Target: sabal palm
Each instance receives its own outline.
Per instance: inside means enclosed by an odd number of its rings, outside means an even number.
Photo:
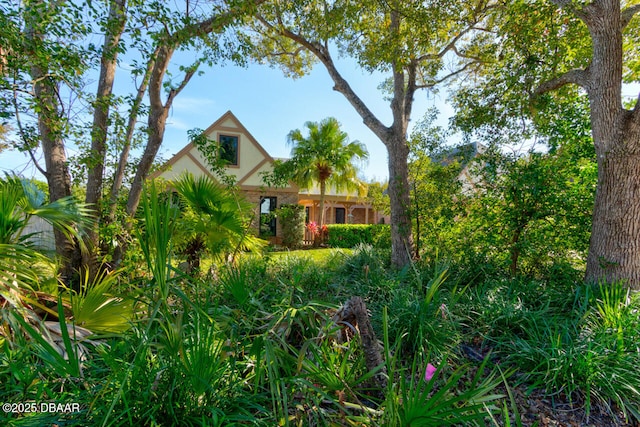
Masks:
[[[349,142],[348,134],[340,129],[340,124],[337,119],[330,117],[318,122],[307,122],[308,135],[306,138],[298,128],[290,132],[288,136],[288,143],[293,146],[291,154],[292,158],[283,164],[293,182],[303,189],[308,189],[317,183],[320,188],[320,213],[319,224],[323,225],[325,221],[324,214],[324,205],[327,186],[338,191],[357,191],[359,195],[365,195],[367,186],[357,177],[358,170],[353,161],[368,159],[368,153],[365,146],[357,141]]]
[[[51,203],[45,203],[45,194],[31,181],[8,175],[5,179],[0,179],[0,305],[3,309],[3,324],[10,319],[4,315],[27,310],[27,306],[42,306],[34,298],[34,291],[38,290],[41,279],[55,276],[55,269],[53,263],[31,243],[30,235],[23,233],[31,217],[41,217],[54,228],[81,242],[81,230],[88,220],[88,212],[85,206],[76,202],[73,198],[63,198]]]
[[[0,287],[6,290],[11,285],[15,284],[30,287],[37,281],[38,277],[33,274],[34,260],[47,260],[30,242],[29,235],[23,233],[31,217],[42,218],[56,229],[71,237],[78,238],[84,225],[89,217],[84,206],[75,202],[74,198],[63,198],[51,203],[45,203],[45,195],[33,182],[13,176],[0,180]]]
[[[239,249],[256,250],[262,247],[263,241],[248,233],[249,224],[247,213],[252,211],[252,206],[228,189],[206,176],[195,177],[190,174],[185,174],[171,184],[177,191],[181,199],[188,208],[183,214],[180,229],[183,238],[187,243],[193,239],[200,239],[213,256],[220,256],[224,253]]]

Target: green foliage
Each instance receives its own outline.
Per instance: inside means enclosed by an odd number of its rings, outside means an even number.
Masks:
[[[282,243],[286,248],[294,249],[302,246],[304,238],[305,216],[305,211],[304,206],[295,204],[283,204],[278,209],[276,215],[280,219],[282,228]]]
[[[0,337],[11,342],[17,339],[26,330],[40,335],[40,330],[44,330],[41,316],[58,317],[56,311],[47,306],[46,300],[57,300],[57,282],[54,262],[45,254],[39,251],[31,240],[32,235],[24,232],[31,218],[41,218],[54,229],[81,242],[83,228],[88,220],[86,207],[76,202],[74,198],[63,198],[51,203],[45,203],[46,197],[34,182],[10,176],[0,182],[0,304],[3,308],[0,320]],[[66,319],[62,315],[60,322],[63,327]],[[26,322],[32,321],[36,329]]]
[[[451,308],[455,305],[458,298],[457,289],[450,290],[443,287],[448,275],[447,267],[437,266],[432,272],[415,268],[413,280],[392,291],[388,309],[393,313],[389,317],[389,332],[394,336],[405,336],[409,338],[402,341],[405,354],[430,353],[436,357],[441,357],[444,352],[448,352],[459,344],[460,338],[458,331],[457,320],[451,315]]]
[[[176,230],[179,211],[177,204],[170,198],[162,197],[154,181],[146,190],[142,201],[143,221],[138,230],[138,236],[145,258],[148,270],[154,280],[154,295],[152,300],[166,304],[169,293],[169,283],[172,266],[173,250],[173,238]]]
[[[367,186],[367,199],[371,205],[373,209],[386,215],[390,215],[391,210],[390,203],[390,199],[388,193],[388,183],[370,182]]]
[[[120,272],[111,272],[103,271],[91,281],[87,270],[82,279],[79,293],[72,292],[70,299],[74,324],[87,329],[96,334],[122,333],[129,329],[134,316],[133,302],[130,296],[121,296],[116,293]]]
[[[472,241],[467,243],[469,249],[489,254],[505,266],[513,274],[523,271],[529,274],[537,274],[561,260],[569,264],[582,265],[586,256],[591,222],[591,213],[595,182],[594,165],[566,157],[562,153],[552,154],[532,153],[524,157],[511,156],[491,151],[479,158],[474,173],[480,177],[476,185],[478,194],[468,202],[465,221],[460,223],[460,232]]]
[[[371,245],[376,248],[386,248],[390,247],[390,226],[381,224],[328,224],[329,236],[327,243],[330,247],[349,248],[354,248],[360,244]]]
[[[541,387],[548,393],[584,405],[588,415],[594,402],[613,411],[610,401],[625,413],[625,417],[638,417],[638,386],[640,380],[634,367],[638,362],[637,348],[627,345],[637,339],[640,330],[637,313],[631,314],[632,308],[637,304],[622,284],[598,287],[579,285],[573,291],[571,283],[556,282],[545,285],[535,281],[489,282],[469,295],[478,302],[470,306],[469,324],[487,339],[497,357],[504,357],[505,361],[525,373],[524,380],[533,387]]]
[[[184,208],[179,220],[180,224],[178,236],[178,244],[182,253],[186,255],[192,267],[198,269],[200,256],[206,251],[214,257],[221,259],[230,254],[234,256],[240,251],[258,251],[267,243],[252,234],[249,229],[254,214],[252,205],[247,202],[238,194],[223,186],[206,176],[195,177],[189,173],[170,183],[177,191]]]
[[[16,176],[8,176],[0,181],[0,243],[7,244],[12,244],[16,243],[29,246],[28,240],[30,236],[22,233],[31,217],[40,217],[57,230],[72,238],[79,238],[80,242],[83,230],[88,222],[87,208],[72,197],[61,198],[51,203],[46,203],[47,196],[38,186],[36,182],[20,178]]]
[[[448,149],[444,146],[446,135],[442,128],[434,125],[437,115],[436,111],[430,110],[414,129],[409,140],[410,154],[409,174],[412,185],[411,191],[412,215],[414,223],[416,249],[418,254],[433,259],[443,252],[449,256],[453,250],[454,242],[457,238],[455,229],[465,207],[468,196],[463,193],[463,182],[467,177],[463,173],[475,154],[475,146],[470,144]]]
[[[503,397],[494,391],[500,383],[495,370],[486,377],[483,372],[489,359],[484,361],[471,377],[467,375],[474,369],[467,365],[463,365],[454,370],[447,378],[440,378],[449,369],[444,357],[432,377],[428,379],[426,375],[429,359],[428,352],[415,353],[410,366],[401,363],[399,347],[401,347],[402,336],[397,336],[392,348],[389,333],[386,309],[383,314],[383,337],[387,370],[396,374],[388,383],[385,399],[383,403],[384,413],[381,425],[392,426],[417,425],[421,426],[442,425],[484,425],[485,418],[498,410],[491,404]]]

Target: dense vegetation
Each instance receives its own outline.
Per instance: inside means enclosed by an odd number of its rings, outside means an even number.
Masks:
[[[0,423],[8,425],[532,425],[550,425],[564,408],[573,415],[564,424],[637,424],[640,419],[640,303],[639,200],[640,98],[623,96],[624,84],[638,83],[639,5],[636,0],[548,1],[288,1],[241,0],[208,2],[82,2],[23,0],[0,5],[0,148],[26,152],[47,182],[47,195],[38,183],[10,175],[0,180]],[[175,98],[202,68],[228,61],[242,65],[251,60],[275,64],[291,76],[303,76],[318,61],[328,72],[334,84],[388,151],[389,183],[370,186],[368,202],[391,215],[389,238],[379,226],[324,228],[322,216],[312,228],[315,243],[356,249],[262,252],[266,242],[250,233],[255,211],[225,174],[220,145],[195,129],[190,135],[220,182],[185,175],[166,187],[148,181]],[[388,102],[391,124],[385,124],[343,76],[335,58],[346,56],[366,73],[382,73],[381,96]],[[288,178],[304,185],[327,182],[350,155],[333,158],[335,147],[319,158],[294,150]],[[447,82],[455,114],[447,130],[434,126],[435,111],[410,129],[415,96],[423,90],[432,95]],[[286,246],[298,247],[303,231],[302,209],[289,207],[278,214],[293,221],[286,229]],[[54,227],[55,255],[42,250],[29,230],[36,218]],[[113,93],[121,54],[138,84],[128,93]],[[309,140],[295,130],[289,137],[299,147],[328,148],[314,142],[312,121]],[[171,64],[174,53],[188,52],[186,64]],[[453,131],[464,141],[459,147],[448,146]],[[338,141],[346,142],[346,135],[333,126]],[[86,88],[98,76],[94,93]],[[348,182],[358,175],[348,167]]]
[[[559,263],[544,276],[510,275],[500,256],[487,255],[483,263],[469,265],[426,259],[399,271],[391,268],[389,250],[362,245],[353,250],[317,250],[242,256],[236,264],[216,263],[189,275],[175,268],[173,241],[179,234],[179,200],[160,195],[153,188],[144,199],[140,233],[141,259],[147,266],[101,274],[97,281],[84,283],[82,292],[55,288],[54,282],[10,275],[32,260],[17,256],[3,257],[3,302],[0,400],[9,404],[78,403],[79,412],[2,414],[6,425],[310,425],[504,425],[508,422],[520,423],[525,411],[512,391],[523,388],[583,408],[585,417],[607,411],[611,419],[638,419],[640,377],[638,373],[640,328],[638,297],[622,285],[604,286],[583,284],[580,271]],[[336,317],[339,307],[355,295],[365,298],[384,362],[373,370],[367,369],[363,342],[352,326]],[[379,372],[386,373],[383,387],[372,379]],[[30,250],[28,242],[15,242],[26,250]],[[35,261],[45,267],[45,257]]]

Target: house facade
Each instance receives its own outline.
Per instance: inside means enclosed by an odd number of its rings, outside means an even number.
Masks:
[[[230,110],[212,124],[203,132],[206,137],[221,148],[220,155],[227,161],[226,172],[234,177],[239,188],[247,200],[255,205],[255,218],[261,218],[260,224],[257,220],[254,226],[258,229],[261,236],[279,243],[281,234],[281,225],[272,213],[283,204],[299,204],[305,206],[306,222],[317,221],[319,217],[319,203],[320,195],[318,189],[301,190],[292,183],[285,187],[269,187],[262,181],[262,174],[272,171],[274,159],[258,142]],[[372,224],[389,220],[375,211],[367,201],[356,196],[329,190],[325,196],[325,224],[341,223]],[[177,179],[181,174],[188,172],[196,176],[206,175],[216,179],[196,145],[191,142],[177,153],[157,172],[150,177],[168,180]]]

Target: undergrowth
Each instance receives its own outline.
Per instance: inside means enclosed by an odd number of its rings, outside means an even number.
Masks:
[[[388,253],[364,245],[351,252],[329,251],[322,261],[296,254],[246,258],[237,264],[221,265],[195,277],[175,270],[164,256],[170,248],[159,251],[152,245],[146,248],[149,272],[120,288],[137,290],[125,305],[130,328],[108,319],[74,369],[69,359],[57,357],[34,336],[39,332],[29,329],[3,341],[0,359],[0,399],[4,402],[72,402],[80,404],[80,412],[3,414],[3,425],[235,425],[370,425],[374,426],[435,425],[501,425],[519,415],[510,390],[514,385],[543,390],[549,396],[563,396],[588,410],[595,404],[623,412],[628,419],[640,419],[638,407],[640,400],[638,297],[621,284],[605,286],[526,278],[485,277],[482,283],[465,283],[452,267],[442,262],[416,263],[401,271],[390,268]],[[384,366],[368,371],[357,333],[346,341],[340,337],[347,326],[331,319],[340,305],[355,295],[365,299],[384,358]],[[149,227],[144,232],[155,233],[154,245],[170,245],[165,229]],[[379,390],[370,379],[383,367],[387,375],[387,387]],[[21,326],[8,317],[6,325]]]

